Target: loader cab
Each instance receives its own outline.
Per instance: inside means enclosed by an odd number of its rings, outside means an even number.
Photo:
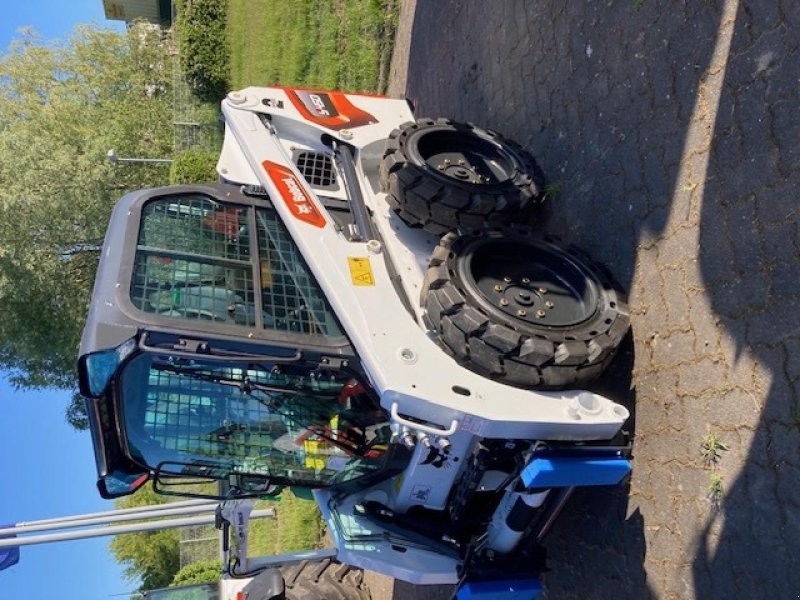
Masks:
[[[115,207],[106,237],[83,339],[78,367],[81,392],[87,398],[102,495],[109,498],[136,490],[144,475],[155,474],[157,480],[185,479],[236,480],[258,495],[284,485],[313,488],[329,486],[380,473],[398,462],[390,440],[389,418],[370,389],[353,350],[334,313],[295,244],[266,198],[245,196],[232,186],[178,186],[137,192],[123,198]]]

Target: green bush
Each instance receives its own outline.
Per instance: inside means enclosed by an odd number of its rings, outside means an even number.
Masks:
[[[193,92],[201,99],[215,102],[220,100],[228,90],[229,66],[229,53],[226,41],[226,26],[227,0],[178,0],[177,28],[181,59],[181,65],[186,79]]]
[[[221,579],[222,563],[218,560],[207,560],[190,564],[179,570],[172,581],[170,587],[176,586],[216,582]]]
[[[218,153],[209,151],[193,149],[182,152],[176,155],[171,165],[170,174],[170,184],[211,183],[215,183],[218,179],[216,168]]]

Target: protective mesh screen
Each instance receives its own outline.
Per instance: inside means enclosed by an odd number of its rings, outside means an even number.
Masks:
[[[341,336],[341,331],[319,287],[311,277],[303,259],[296,246],[281,222],[267,211],[258,210],[259,247],[263,305],[267,311],[264,318],[266,324],[272,318],[271,326],[276,329],[310,333],[320,333],[330,336]]]
[[[370,403],[340,397],[347,375],[321,378],[311,370],[288,374],[279,369],[243,364],[230,365],[199,360],[176,359],[167,355],[144,354],[136,357],[127,365],[123,382],[126,439],[133,456],[153,468],[166,463],[220,467],[224,470],[265,474],[278,479],[311,485],[359,475],[360,471],[380,468],[389,435],[385,413]]]
[[[151,368],[149,372],[149,385],[143,421],[144,433],[164,451],[164,458],[172,458],[185,453],[197,458],[247,457],[261,456],[272,450],[273,440],[287,433],[287,427],[278,415],[265,404],[251,397],[242,395],[235,387],[226,387],[166,370]],[[218,375],[227,375],[217,370]]]
[[[255,244],[251,239],[250,208],[216,202],[205,196],[192,194],[159,198],[146,204],[143,211],[130,293],[133,304],[139,309],[169,317],[222,322],[244,326],[338,337],[342,332],[318,286],[311,276],[294,242],[275,213],[266,209],[256,209],[258,235]],[[251,250],[256,246],[259,256],[253,258]],[[261,293],[255,290],[260,279]],[[259,311],[263,317],[256,323]]]
[[[250,326],[255,325],[254,294],[247,228],[247,208],[223,207],[203,196],[183,195],[152,201],[144,207],[131,289],[131,300],[139,309],[168,316],[235,323]]]

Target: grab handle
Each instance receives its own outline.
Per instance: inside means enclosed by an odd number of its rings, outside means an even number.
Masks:
[[[441,429],[425,425],[412,421],[406,419],[400,416],[398,412],[398,402],[393,402],[390,410],[391,418],[397,423],[406,427],[432,435],[447,437],[453,434],[458,430],[459,422],[458,420],[454,419],[448,429]]]

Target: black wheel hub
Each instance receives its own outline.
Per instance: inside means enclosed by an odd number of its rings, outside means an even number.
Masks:
[[[479,299],[484,308],[517,324],[550,327],[570,327],[584,322],[594,314],[597,307],[598,291],[593,278],[567,254],[555,248],[544,244],[535,246],[530,244],[504,240],[489,240],[478,244],[465,262],[462,274],[465,283],[477,290]]]
[[[516,171],[516,160],[498,145],[476,135],[452,130],[435,130],[424,133],[417,142],[419,154],[426,164],[433,170],[453,179],[476,185],[491,185],[505,182],[513,178]]]

